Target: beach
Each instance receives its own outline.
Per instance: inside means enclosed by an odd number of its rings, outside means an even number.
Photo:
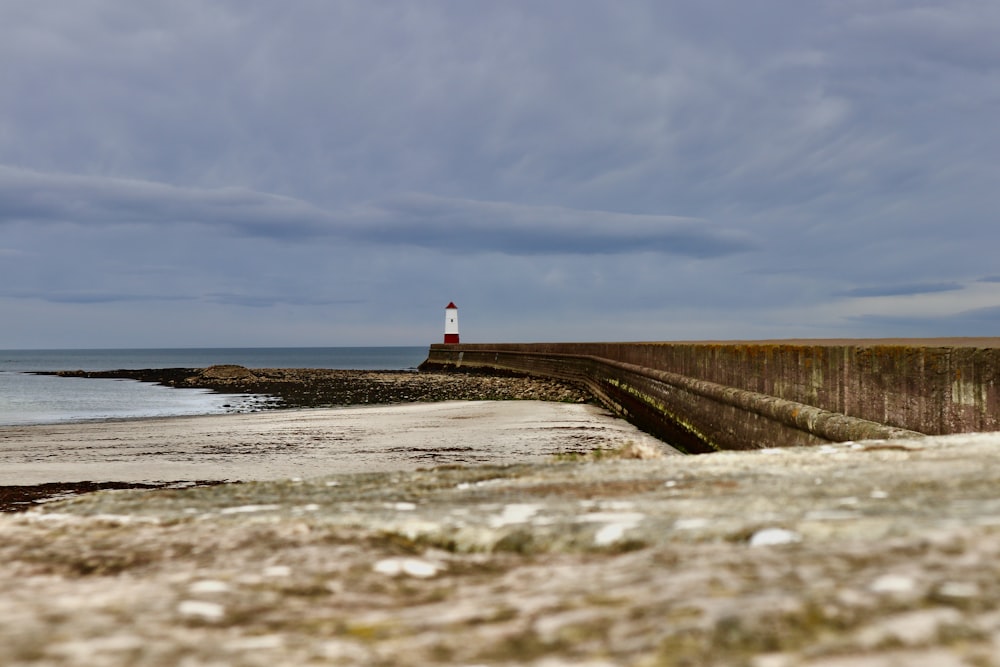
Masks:
[[[410,470],[427,466],[501,464],[537,462],[559,455],[620,446],[625,440],[658,442],[599,407],[587,404],[534,401],[448,401],[374,406],[277,410],[248,414],[130,420],[0,428],[0,486],[82,482],[175,483],[185,481],[251,481],[314,477],[322,475]]]
[[[314,368],[254,368],[228,364],[197,368],[126,369],[98,371],[46,371],[37,374],[57,376],[69,387],[79,378],[95,381],[135,380],[183,389],[198,389],[233,396],[234,410],[250,394],[259,398],[249,404],[261,412],[0,426],[0,511],[18,511],[47,500],[109,488],[146,488],[305,477],[327,474],[403,470],[426,465],[505,463],[536,460],[553,455],[614,446],[621,438],[658,443],[595,405],[587,405],[588,395],[573,386],[553,380],[498,373],[422,373],[394,370],[353,370]]]

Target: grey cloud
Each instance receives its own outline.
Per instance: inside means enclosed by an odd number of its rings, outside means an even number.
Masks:
[[[303,306],[329,306],[352,305],[364,303],[362,299],[344,299],[320,297],[306,297],[291,295],[271,295],[234,292],[230,293],[214,292],[188,295],[101,291],[95,290],[9,290],[0,292],[0,296],[9,298],[37,300],[55,304],[92,304],[186,302],[202,301],[222,305],[232,305],[255,308],[266,308],[281,304]]]
[[[8,298],[37,300],[55,304],[101,304],[124,303],[149,303],[171,301],[189,301],[194,299],[186,296],[143,293],[125,293],[89,290],[74,291],[66,290],[6,290],[0,292],[0,296]]]
[[[291,198],[254,192],[243,188],[204,189],[178,187],[156,182],[63,174],[50,174],[0,165],[0,224],[14,222],[61,222],[90,225],[199,223],[230,226],[252,235],[262,235],[276,238],[305,236],[318,233],[324,213],[305,203]]]
[[[987,323],[995,326],[1000,326],[1000,305],[996,306],[970,310],[959,313],[956,317],[956,319],[979,323]],[[994,333],[998,330],[994,327],[993,331]]]
[[[398,196],[383,204],[370,206],[352,213],[351,225],[357,235],[368,240],[411,244],[432,248],[468,251],[494,251],[513,255],[574,254],[584,255],[653,252],[704,258],[724,256],[749,250],[754,246],[745,234],[715,226],[704,220],[662,215],[641,215],[599,211],[587,211],[558,207],[449,199],[419,195]]]
[[[46,174],[0,166],[0,222],[55,221],[89,225],[128,224],[164,225],[190,223],[227,229],[242,235],[280,240],[298,240],[329,235],[384,246],[411,246],[471,252],[499,252],[514,255],[565,254],[616,254],[634,252],[655,252],[703,258],[717,257],[746,251],[754,247],[746,234],[718,227],[703,220],[662,215],[641,215],[544,206],[452,199],[422,195],[401,195],[342,212],[328,212],[301,200],[235,188],[217,189],[185,188],[143,181]]]
[[[857,297],[869,297],[898,296],[924,294],[959,290],[963,289],[962,284],[955,282],[946,282],[944,283],[922,283],[854,288],[837,294],[838,296]]]
[[[364,300],[355,299],[309,298],[297,297],[288,295],[282,296],[239,293],[209,293],[204,297],[208,302],[224,305],[232,305],[255,308],[267,308],[281,304],[289,305],[322,306],[328,306],[351,305],[364,303]]]
[[[935,316],[892,316],[869,314],[849,318],[852,323],[862,331],[879,336],[885,335],[892,336],[900,335],[921,337],[994,335],[1000,326],[1000,305],[991,307],[972,309],[949,315]]]
[[[900,56],[900,60],[912,60],[914,56],[928,63],[937,63],[964,69],[993,71],[1000,60],[1000,48],[993,36],[995,28],[1000,19],[1000,8],[994,3],[971,0],[956,0],[945,5],[935,6],[931,3],[918,5],[904,2],[889,3],[886,7],[866,14],[858,13],[851,23],[859,29],[859,35],[868,35],[872,40],[867,51],[875,48],[892,50]]]
[[[51,0],[45,3],[5,3],[0,32],[0,162],[0,265],[1,282],[52,298],[79,299],[79,308],[21,298],[20,329],[86,311],[127,324],[129,333],[199,321],[205,339],[229,345],[229,334],[315,342],[410,342],[401,332],[421,327],[427,304],[455,298],[469,323],[482,316],[481,336],[587,338],[611,308],[634,336],[780,337],[807,327],[811,336],[924,332],[947,323],[873,319],[841,320],[831,300],[948,291],[976,276],[995,283],[1000,136],[994,129],[1000,89],[1000,5],[993,0],[883,0],[872,2],[587,0],[387,3],[176,0],[154,6],[122,0]],[[991,322],[971,316],[946,325],[975,333],[996,331]],[[127,286],[145,300],[114,299]],[[301,320],[265,317],[277,307]],[[157,294],[196,299],[167,304]]]

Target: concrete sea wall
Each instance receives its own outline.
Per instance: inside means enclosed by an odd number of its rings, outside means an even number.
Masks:
[[[486,344],[432,345],[424,368],[470,369],[490,368],[558,378],[581,384],[616,413],[682,450],[693,453],[720,450],[802,445],[865,439],[1000,430],[1000,338],[811,341]]]

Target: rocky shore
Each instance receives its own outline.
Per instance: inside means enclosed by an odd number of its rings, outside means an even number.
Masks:
[[[586,402],[590,395],[573,386],[554,380],[514,374],[484,371],[455,373],[313,369],[251,369],[235,365],[218,365],[203,369],[183,368],[94,371],[61,371],[41,373],[69,377],[132,379],[181,388],[201,388],[227,394],[258,394],[271,396],[277,399],[268,407],[318,407],[454,400],[536,400],[570,402]]]
[[[138,380],[172,387],[209,389],[222,394],[257,394],[274,399],[253,404],[257,409],[312,408],[357,405],[372,405],[459,400],[536,400],[581,403],[588,401],[588,395],[575,387],[556,381],[513,374],[484,372],[444,373],[318,369],[250,369],[236,365],[217,365],[206,368],[124,369],[100,371],[68,370],[35,372],[40,375],[53,375],[70,378],[76,377]],[[88,481],[0,486],[0,512],[19,512],[41,503],[103,489],[160,488],[174,483],[140,483],[120,481]],[[220,483],[204,480],[189,482],[196,485]]]
[[[590,397],[575,387],[557,381],[506,373],[480,372],[458,373],[434,373],[402,371],[374,371],[303,368],[269,368],[251,369],[235,365],[218,365],[205,368],[164,368],[87,371],[80,370],[38,371],[37,375],[138,380],[171,387],[207,389],[223,394],[253,394],[269,397],[274,400],[253,403],[255,409],[312,408],[354,405],[372,405],[440,401],[531,400],[583,403]],[[103,489],[170,487],[174,482],[146,484],[118,481],[96,482],[56,483],[0,486],[0,512],[18,512],[41,503]],[[194,484],[219,483],[200,481]]]

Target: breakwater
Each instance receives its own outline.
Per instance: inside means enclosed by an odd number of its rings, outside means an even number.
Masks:
[[[678,448],[693,453],[722,450],[804,445],[867,439],[1000,430],[1000,338],[939,339],[819,340],[737,342],[569,343],[431,345],[422,369],[501,369],[564,380],[581,385],[616,413]]]

